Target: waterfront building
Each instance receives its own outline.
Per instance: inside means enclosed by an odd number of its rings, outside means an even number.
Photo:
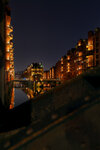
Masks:
[[[50,79],[50,74],[49,70],[45,71],[44,70],[43,77],[44,81],[46,79]]]
[[[67,52],[67,58],[66,69],[67,67],[66,72],[66,80],[73,78],[75,75],[75,62],[74,64],[75,58],[75,49],[73,48]]]
[[[67,51],[67,54],[61,57],[61,58],[56,64],[53,68],[54,68],[54,73],[53,77],[62,81],[63,83],[66,79],[67,80],[71,79],[81,74],[87,70],[96,67],[100,66],[100,28],[96,28],[95,31],[89,31],[88,34],[88,38],[86,39],[80,39],[77,44],[75,48],[71,48],[73,49]],[[50,69],[50,78],[52,78],[52,66]]]
[[[89,31],[88,34],[88,43],[86,48],[87,48],[86,60],[87,64],[87,69],[94,67],[94,32],[93,31]],[[96,65],[95,64],[95,66],[96,66]]]
[[[77,76],[84,72],[87,68],[87,59],[86,61],[87,51],[86,47],[87,45],[87,40],[80,39],[82,40],[79,40],[75,49],[74,54],[75,58],[74,56],[74,63],[73,61],[74,65],[74,69],[73,67],[74,72],[74,76]]]
[[[59,79],[60,81],[61,77],[61,60],[57,61],[57,62],[55,66],[55,79]]]
[[[50,79],[55,79],[55,67],[54,66],[50,68]]]
[[[100,66],[100,28],[96,28],[94,32],[93,44],[94,48],[94,56],[93,54],[94,60],[94,66]]]
[[[96,28],[95,31],[89,31],[88,34],[88,38],[86,39],[80,39],[77,43],[76,47],[71,49],[67,51],[66,55],[62,56],[60,60],[54,65],[56,66],[51,67],[48,71],[44,71],[43,75],[43,79],[58,79],[62,81],[60,82],[64,82],[65,81],[73,78],[76,77],[89,69],[91,69],[95,67],[100,66],[100,28]],[[36,74],[36,72],[32,73],[34,71],[29,71],[32,69],[31,64],[24,73],[30,80],[35,80],[35,78],[33,79],[33,74]]]
[[[19,71],[15,72],[15,79],[17,79],[17,80],[22,78],[23,72],[24,71]]]
[[[42,63],[32,63],[31,65],[27,67],[28,68],[24,71],[23,76],[23,78],[26,78],[27,80],[36,81],[42,81],[43,79],[43,67]]]
[[[13,31],[13,27],[11,26],[11,22],[10,9],[8,5],[9,1],[7,0],[0,0],[0,103],[6,107],[8,107],[9,104],[7,96],[8,96],[9,92],[9,88],[11,88],[9,82],[10,84],[10,81],[14,79],[14,64],[13,47],[13,41],[12,43],[13,35],[11,34]]]
[[[14,55],[13,50],[14,52],[13,44],[12,39],[13,41],[13,34],[12,36],[13,28],[11,25],[11,22],[10,9],[7,5],[6,7],[5,16],[5,77],[7,82],[11,82],[9,81],[14,80]]]

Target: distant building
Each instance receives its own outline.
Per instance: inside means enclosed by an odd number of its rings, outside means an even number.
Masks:
[[[49,70],[45,71],[44,70],[43,77],[44,81],[46,79],[50,79],[50,74]]]
[[[68,50],[66,55],[61,57],[61,59],[57,62],[55,66],[50,68],[50,76],[51,80],[53,78],[61,80],[63,83],[66,79],[67,80],[71,79],[81,74],[86,71],[86,70],[91,69],[94,67],[100,66],[100,28],[96,28],[95,31],[89,31],[88,34],[88,39],[82,40],[84,39],[80,39],[77,44],[75,48],[73,48],[70,50]]]
[[[60,60],[56,63],[55,68],[55,79],[61,79],[61,60]]]
[[[87,59],[86,61],[87,51],[86,47],[87,43],[87,40],[84,40],[82,39],[78,41],[76,48],[74,51],[74,60],[73,64],[74,62],[74,66],[73,70],[75,71],[74,74],[75,76],[79,75],[84,72],[87,68]]]
[[[29,66],[28,66],[26,70],[24,71],[23,76],[24,77],[29,80],[34,81],[42,81],[43,79],[43,67],[42,63],[33,63]]]
[[[15,79],[21,79],[23,74],[23,71],[17,71],[19,72],[15,72]]]
[[[54,66],[50,68],[50,79],[55,79],[55,67]]]
[[[73,48],[67,52],[67,56],[66,59],[67,57],[66,69],[67,67],[66,72],[66,78],[65,79],[67,80],[73,78],[75,75],[75,66],[74,62],[75,58],[75,49]]]
[[[96,28],[95,31],[89,31],[88,34],[88,38],[84,40],[85,39],[80,39],[77,43],[76,47],[71,49],[67,51],[66,55],[62,56],[60,60],[54,65],[56,66],[51,67],[48,71],[44,71],[43,75],[43,79],[58,79],[62,81],[60,82],[63,82],[67,80],[71,79],[81,74],[86,71],[86,70],[91,69],[95,67],[100,66],[100,28]],[[26,77],[27,77],[31,80],[35,80],[35,74],[38,74],[32,70],[37,70],[35,69],[31,69],[34,68],[30,65],[24,73]]]

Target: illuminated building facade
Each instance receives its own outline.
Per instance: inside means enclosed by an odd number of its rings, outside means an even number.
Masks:
[[[88,39],[82,40],[84,39],[80,39],[77,44],[75,48],[73,48],[70,50],[68,50],[66,55],[61,57],[61,58],[56,64],[53,68],[54,68],[53,77],[62,81],[63,83],[66,80],[73,78],[81,74],[86,71],[86,70],[91,69],[95,67],[100,66],[100,28],[96,28],[95,31],[89,31],[88,34]],[[52,79],[52,68],[50,68],[50,79]]]
[[[61,60],[60,60],[56,63],[55,68],[55,78],[57,79],[61,79]]]
[[[94,37],[94,66],[100,66],[100,28],[98,28],[95,30]]]
[[[87,64],[87,68],[90,68],[94,66],[94,32],[93,31],[89,31],[88,34],[88,42],[86,47],[87,49],[86,60]]]
[[[49,70],[45,71],[44,70],[43,77],[44,81],[46,79],[50,79],[50,74]]]
[[[7,97],[7,96],[9,93],[9,85],[8,83],[12,80],[14,79],[14,66],[13,49],[13,41],[12,43],[13,35],[11,34],[13,31],[13,27],[12,29],[11,23],[10,8],[8,6],[9,1],[7,0],[0,0],[0,103],[1,103],[6,107],[8,107],[9,103]]]
[[[84,40],[82,39],[78,41],[74,54],[74,59],[75,57],[73,64],[74,62],[75,69],[73,67],[74,72],[75,70],[74,74],[76,76],[77,76],[84,72],[87,68],[86,58],[87,52],[86,46],[87,44],[87,40]]]
[[[14,80],[14,55],[13,50],[14,52],[13,44],[12,39],[13,41],[13,34],[12,36],[13,28],[11,25],[11,22],[10,9],[9,7],[6,7],[5,18],[5,32],[6,30],[5,35],[5,72],[6,70],[5,77],[7,82],[12,81],[10,80]]]
[[[73,48],[67,52],[66,63],[66,78],[67,80],[72,78],[73,76],[74,78],[75,72],[75,62],[74,64],[75,56],[75,49]],[[64,80],[65,80],[65,79],[64,78]]]
[[[43,67],[42,63],[33,63],[29,66],[28,66],[26,70],[24,71],[23,76],[25,78],[28,80],[35,81],[42,81],[43,79]]]
[[[55,67],[54,66],[50,68],[50,79],[55,79]]]

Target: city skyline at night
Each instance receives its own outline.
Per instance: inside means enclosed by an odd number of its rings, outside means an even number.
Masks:
[[[15,58],[15,70],[17,71],[24,70],[27,66],[33,62],[42,62],[45,70],[56,64],[56,63],[62,56],[66,54],[68,50],[76,46],[78,40],[82,38],[85,39],[87,36],[87,32],[90,30],[94,30],[95,28],[100,26],[99,13],[99,6],[100,2],[98,1],[92,2],[89,0],[85,2],[81,2],[78,0],[74,2],[72,1],[68,2],[62,1],[44,1],[42,2],[38,0],[37,2],[31,0],[27,2],[22,0],[21,2],[19,1],[11,1],[10,4],[12,12],[12,23],[14,27],[14,36]]]

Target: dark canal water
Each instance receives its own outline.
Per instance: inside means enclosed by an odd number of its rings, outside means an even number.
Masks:
[[[32,83],[30,87],[30,83],[29,85],[18,82],[19,83],[13,83],[13,84],[12,88],[13,87],[11,91],[10,98],[11,96],[10,103],[10,109],[14,109],[13,108],[18,106],[25,102],[31,100],[29,99],[34,99],[35,96],[36,98],[36,96],[44,93],[52,88],[54,88],[54,87],[59,85],[60,83],[59,81],[56,85],[55,82],[51,84],[49,83],[45,84],[47,83],[44,84],[40,82],[37,82],[37,85],[36,83]]]
[[[14,93],[14,107],[15,107],[29,100],[27,94],[21,89],[15,88],[14,91],[15,95]]]
[[[34,89],[31,89],[27,87],[25,88],[14,88],[12,89],[12,93],[10,103],[10,109],[14,109],[13,108],[18,106],[23,103],[30,100],[31,99],[32,99],[38,95],[42,94],[52,88],[46,88],[48,89],[44,88],[46,89],[41,88],[37,88],[35,92],[34,93]]]

